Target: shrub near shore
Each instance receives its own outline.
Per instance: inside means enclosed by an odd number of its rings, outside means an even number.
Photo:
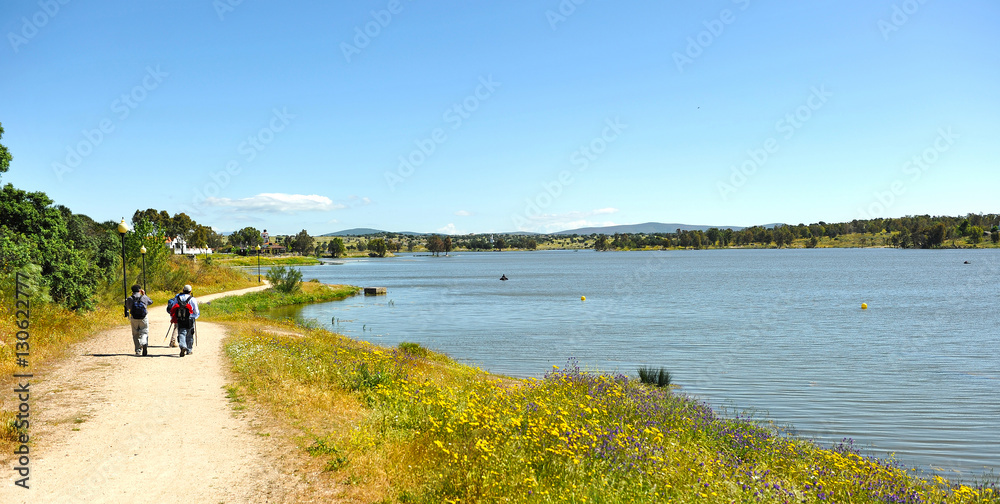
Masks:
[[[289,324],[270,331],[263,320],[234,322],[232,338],[225,344],[238,380],[236,389],[268,406],[281,423],[295,426],[302,450],[322,461],[332,486],[348,482],[348,497],[363,502],[912,502],[1000,502],[996,487],[955,485],[939,478],[926,480],[909,473],[891,460],[865,458],[848,443],[827,450],[807,441],[786,437],[745,418],[721,418],[703,403],[627,377],[583,372],[573,365],[553,371],[542,379],[518,380],[489,374],[458,364],[411,343],[390,350],[317,329],[299,330],[300,335],[288,336]]]

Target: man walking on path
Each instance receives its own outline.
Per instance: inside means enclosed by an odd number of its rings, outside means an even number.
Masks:
[[[200,314],[196,299],[191,295],[192,289],[191,285],[185,285],[181,293],[176,296],[168,302],[167,311],[171,314],[172,322],[177,326],[177,342],[180,347],[180,357],[193,353],[193,347],[195,327],[195,321]]]
[[[148,312],[147,307],[153,303],[146,295],[139,285],[136,284],[131,287],[132,295],[125,300],[125,305],[129,315],[135,351],[136,355],[147,356],[148,334]]]

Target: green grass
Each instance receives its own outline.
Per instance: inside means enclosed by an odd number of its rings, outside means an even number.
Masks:
[[[207,319],[226,319],[233,320],[283,306],[324,302],[339,300],[358,294],[362,290],[358,287],[343,285],[327,285],[314,282],[304,282],[300,291],[295,293],[287,294],[277,292],[273,289],[237,296],[224,297],[205,304],[200,307],[201,313]]]
[[[671,374],[664,368],[657,369],[646,367],[640,367],[638,370],[638,374],[640,382],[650,384],[661,387],[665,387],[671,385]]]
[[[315,265],[321,263],[317,258],[309,256],[269,256],[264,255],[260,256],[260,267],[279,265]],[[256,255],[241,256],[237,255],[229,255],[215,254],[212,259],[213,263],[229,266],[249,267],[251,266],[256,267],[258,263]]]

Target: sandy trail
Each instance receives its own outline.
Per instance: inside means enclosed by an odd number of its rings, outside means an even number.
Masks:
[[[198,344],[193,355],[181,358],[177,348],[169,348],[163,339],[169,325],[164,299],[155,299],[149,313],[150,331],[148,357],[134,356],[130,329],[127,325],[103,332],[73,347],[70,357],[31,381],[32,401],[30,490],[16,487],[8,476],[0,487],[0,503],[247,503],[284,502],[291,481],[279,472],[281,454],[252,428],[248,419],[235,416],[224,391],[226,366],[221,344],[223,327],[202,321],[198,325]],[[220,296],[258,290],[253,288],[218,295],[196,296],[201,304]]]

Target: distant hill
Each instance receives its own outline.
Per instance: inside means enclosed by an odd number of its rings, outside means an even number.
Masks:
[[[720,226],[692,225],[673,223],[648,222],[640,224],[608,226],[604,227],[588,227],[562,231],[551,234],[562,235],[576,234],[583,235],[597,234],[634,233],[650,234],[655,233],[674,233],[678,229],[686,231],[705,231],[713,227],[721,229],[733,229],[734,231],[743,229],[743,226]]]
[[[394,234],[398,234],[416,236],[420,236],[427,233],[420,233],[407,231],[397,232],[392,232],[370,228],[353,228],[336,232],[319,235],[322,237],[345,236],[362,236],[371,235]]]
[[[744,229],[744,226],[721,226],[693,225],[674,223],[647,222],[640,224],[608,226],[604,227],[590,227],[561,231],[548,234],[555,235],[568,235],[577,234],[581,235],[600,234],[630,233],[634,234],[675,233],[678,228],[685,231],[706,231],[713,227],[720,229],[732,229],[736,231]],[[433,234],[441,235],[444,233],[422,233],[406,231],[394,232],[370,228],[353,228],[332,233],[320,235],[321,237],[346,236],[359,236],[393,234],[416,236],[427,236]],[[514,231],[506,233],[472,233],[476,235],[514,235],[534,236],[546,234],[526,231]],[[762,225],[766,228],[773,228],[784,224],[777,223]]]
[[[321,237],[344,236],[361,236],[373,234],[385,234],[386,231],[370,228],[353,228],[336,232],[320,235]]]

